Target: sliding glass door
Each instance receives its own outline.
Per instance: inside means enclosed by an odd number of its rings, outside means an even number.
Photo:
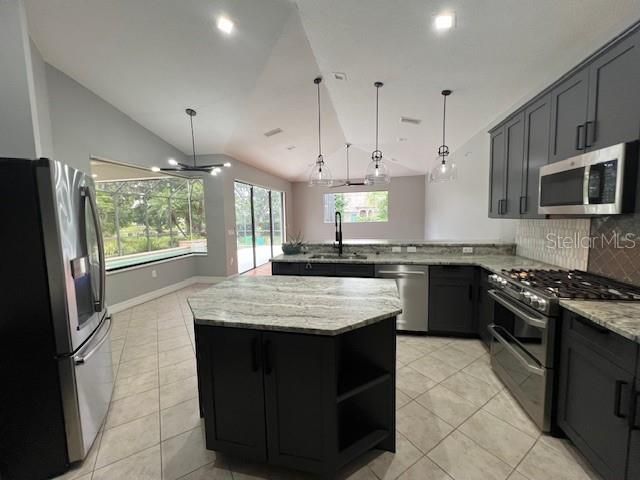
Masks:
[[[284,239],[284,193],[240,182],[235,182],[235,201],[238,271],[241,273],[267,263],[271,257],[282,253],[281,247]]]

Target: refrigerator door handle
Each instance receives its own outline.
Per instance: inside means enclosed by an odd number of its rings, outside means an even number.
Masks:
[[[73,357],[75,365],[79,365],[85,363],[85,361],[89,360],[101,347],[105,342],[109,339],[113,324],[111,316],[107,316],[104,321],[109,323],[107,327],[106,326],[106,331],[101,339],[87,352],[80,352]]]
[[[96,201],[90,189],[87,185],[86,186],[81,187],[81,194],[89,204],[94,227],[96,234],[96,238],[98,246],[98,250],[100,269],[100,279],[99,298],[95,300],[94,306],[95,312],[101,312],[105,306],[105,285],[106,279],[105,262],[104,245]]]

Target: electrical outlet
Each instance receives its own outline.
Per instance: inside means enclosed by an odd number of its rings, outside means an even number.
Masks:
[[[469,247],[463,247],[462,249],[462,253],[465,254],[473,254],[473,247],[467,246]]]
[[[416,253],[417,249],[416,246],[407,246],[407,252],[410,253]]]
[[[157,278],[157,272],[155,269],[151,271],[151,274],[152,278]]]
[[[402,251],[402,247],[400,246],[393,246],[392,249],[392,253],[401,253]]]

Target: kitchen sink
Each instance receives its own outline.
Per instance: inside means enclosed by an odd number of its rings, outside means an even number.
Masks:
[[[356,260],[363,260],[367,259],[367,256],[355,254],[348,254],[344,255],[334,254],[316,254],[309,257],[311,259],[333,259]]]

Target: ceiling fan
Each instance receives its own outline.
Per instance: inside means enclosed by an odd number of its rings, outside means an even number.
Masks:
[[[363,182],[351,182],[349,174],[349,149],[352,144],[350,143],[345,143],[346,159],[346,179],[343,183],[337,184],[332,185],[331,188],[341,187],[346,186],[361,186],[366,184]]]
[[[193,165],[179,162],[174,159],[169,159],[168,162],[172,167],[159,167],[155,166],[151,167],[151,171],[156,172],[164,171],[183,172],[204,172],[215,176],[220,172],[222,167],[230,168],[232,163],[228,162],[216,164],[201,165],[197,165],[196,161],[195,142],[193,124],[193,118],[198,113],[193,109],[188,107],[185,111],[190,118],[190,122],[192,141]]]

